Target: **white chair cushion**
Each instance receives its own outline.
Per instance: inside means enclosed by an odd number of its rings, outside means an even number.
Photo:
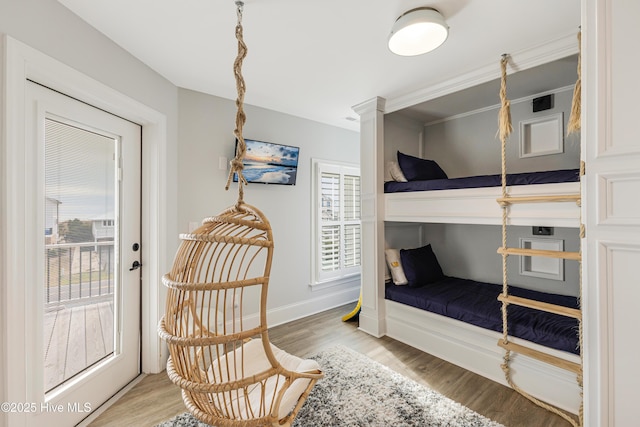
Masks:
[[[244,344],[243,349],[238,349],[235,353],[231,352],[219,358],[208,370],[209,380],[220,383],[250,377],[270,369],[271,365],[267,358],[264,348],[260,339],[254,339]],[[285,369],[296,372],[304,372],[321,369],[315,360],[301,358],[291,355],[271,344],[271,348],[277,360]],[[306,389],[310,381],[309,379],[296,379],[285,392],[278,410],[278,418],[283,418],[294,408],[300,397]],[[241,413],[243,418],[247,418],[247,405],[246,400],[242,394],[233,392],[234,399],[230,401],[228,393],[218,401],[224,403],[230,413]],[[279,393],[285,383],[285,378],[281,376],[273,376],[266,381],[265,392],[265,402],[269,405],[275,393]],[[253,411],[258,411],[260,407],[261,395],[261,389],[257,383],[248,389],[248,400]],[[244,370],[241,365],[244,354]]]

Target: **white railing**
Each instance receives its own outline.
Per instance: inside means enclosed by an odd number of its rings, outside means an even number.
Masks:
[[[45,303],[56,303],[72,301],[89,301],[99,297],[113,295],[115,283],[115,266],[116,266],[114,241],[50,244],[45,246]]]

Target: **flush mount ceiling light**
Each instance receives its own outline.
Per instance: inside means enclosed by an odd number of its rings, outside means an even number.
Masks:
[[[441,45],[446,39],[448,35],[448,27],[442,15],[435,9],[428,7],[420,7],[406,12],[397,19],[393,26],[389,37],[388,44],[389,49],[395,54],[403,56],[413,56],[423,54],[432,51]]]

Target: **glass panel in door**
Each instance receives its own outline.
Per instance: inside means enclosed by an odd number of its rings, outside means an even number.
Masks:
[[[62,122],[48,118],[45,121],[45,243],[44,324],[44,378],[45,392],[49,392],[104,359],[114,354],[115,344],[115,327],[114,292],[117,288],[116,251],[118,240],[117,208],[118,140]]]

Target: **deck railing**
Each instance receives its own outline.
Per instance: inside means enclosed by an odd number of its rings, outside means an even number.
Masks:
[[[45,276],[45,303],[55,303],[95,299],[95,297],[112,295],[114,291],[115,279],[115,256],[114,241],[104,241],[102,242],[70,243],[54,244],[45,245],[46,257]]]

